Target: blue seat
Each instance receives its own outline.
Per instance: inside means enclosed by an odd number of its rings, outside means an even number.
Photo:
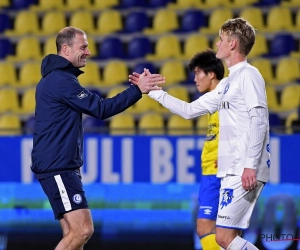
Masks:
[[[158,73],[157,69],[155,67],[152,63],[148,62],[143,62],[136,64],[133,68],[133,72],[142,73],[143,73],[144,69],[145,68],[150,69],[148,70],[152,73]]]
[[[256,3],[252,5],[262,7],[264,6],[268,6],[267,7],[275,5],[279,5],[281,2],[281,0],[261,0]]]
[[[3,33],[6,29],[10,29],[11,28],[11,24],[9,16],[4,13],[0,13],[0,33]]]
[[[200,27],[205,26],[205,17],[202,11],[198,10],[196,10],[190,9],[192,10],[188,10],[183,14],[181,22],[181,27],[180,27],[183,32],[187,32],[198,31]]]
[[[3,59],[7,57],[5,56],[12,55],[13,55],[14,50],[13,47],[12,43],[8,39],[4,38],[0,38],[0,59]]]
[[[153,8],[159,8],[166,7],[166,5],[171,1],[169,0],[149,0],[148,5],[148,7]]]
[[[146,4],[144,0],[121,0],[121,2],[119,6],[121,8],[126,8],[141,7],[146,7]]]
[[[292,34],[288,33],[283,33],[285,34],[279,34],[275,35],[271,41],[270,48],[270,52],[266,55],[269,57],[288,56],[292,51],[296,51],[296,43],[295,39]]]
[[[100,46],[99,50],[98,50],[100,53],[99,57],[102,59],[122,58],[124,58],[125,55],[124,50],[124,46],[122,42],[119,38],[115,37],[108,37],[106,38],[105,38],[99,46]]]
[[[106,121],[102,120],[92,117],[86,117],[83,121],[83,125],[85,132],[91,133],[95,132],[99,133],[99,132],[103,133],[107,133],[108,131],[108,125]]]
[[[153,52],[152,49],[151,41],[147,38],[149,37],[142,36],[144,37],[138,37],[131,39],[128,45],[128,52],[127,54],[130,59],[142,58],[146,56],[147,54],[151,54]]]
[[[36,0],[25,0],[27,1],[21,0],[11,0],[11,7],[14,9],[18,10],[23,9],[27,9],[30,5],[37,4],[38,1]]]
[[[148,27],[149,25],[149,20],[146,13],[144,12],[133,12],[129,14],[128,15],[125,20],[124,31],[127,32],[142,32],[144,28]]]

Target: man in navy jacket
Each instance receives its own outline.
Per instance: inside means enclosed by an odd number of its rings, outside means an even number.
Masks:
[[[86,65],[86,59],[90,55],[86,33],[74,27],[66,27],[57,34],[56,43],[58,55],[50,54],[43,59],[41,68],[42,78],[37,85],[36,90],[35,129],[33,140],[32,161],[31,168],[40,183],[50,202],[56,219],[60,221],[63,232],[63,238],[57,246],[55,250],[68,249],[82,249],[94,231],[91,215],[83,189],[79,170],[83,163],[83,136],[82,113],[101,119],[105,119],[123,111],[135,103],[141,98],[143,93],[147,93],[152,90],[161,89],[157,85],[164,83],[164,78],[160,75],[141,75],[138,85],[132,85],[124,91],[112,98],[103,99],[79,85],[77,77],[84,72],[78,69]]]

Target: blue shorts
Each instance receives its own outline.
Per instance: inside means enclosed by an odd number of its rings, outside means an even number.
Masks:
[[[62,219],[64,214],[71,211],[79,209],[88,208],[88,204],[84,193],[80,174],[75,171],[73,172],[67,172],[63,173],[53,176],[42,179],[39,180],[44,191],[48,198],[54,213],[54,216],[56,220]]]
[[[221,183],[221,179],[216,177],[216,175],[202,175],[201,180],[198,198],[198,218],[213,220],[216,220],[217,216],[219,200],[219,196]]]

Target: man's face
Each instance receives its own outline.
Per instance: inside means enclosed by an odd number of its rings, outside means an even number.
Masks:
[[[84,67],[86,64],[86,60],[89,55],[90,57],[90,52],[88,48],[88,43],[86,34],[83,35],[77,34],[76,35],[73,42],[73,44],[67,49],[69,49],[69,53],[68,60],[76,67],[81,68],[79,67]]]
[[[227,59],[230,55],[231,49],[231,41],[228,36],[223,33],[221,33],[220,38],[220,40],[216,43],[217,51],[216,57],[222,60],[223,60]]]
[[[211,78],[212,76],[210,72],[207,74],[201,69],[198,67],[197,66],[194,70],[194,74],[195,76],[194,80],[196,83],[197,90],[202,93],[205,93],[210,91],[211,89],[212,81],[211,83],[212,78]]]

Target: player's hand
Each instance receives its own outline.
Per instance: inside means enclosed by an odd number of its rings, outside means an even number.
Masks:
[[[244,171],[242,175],[242,185],[245,190],[248,191],[254,190],[257,186],[256,174],[256,170],[254,169],[248,168],[244,168]]]
[[[148,69],[144,69],[144,71],[142,74],[136,73],[138,72],[133,72],[132,75],[129,75],[129,81],[139,87],[142,93],[148,93],[152,90],[158,90],[163,89],[157,85],[159,85],[165,83],[165,79],[162,75],[158,74],[151,74],[149,70]]]

